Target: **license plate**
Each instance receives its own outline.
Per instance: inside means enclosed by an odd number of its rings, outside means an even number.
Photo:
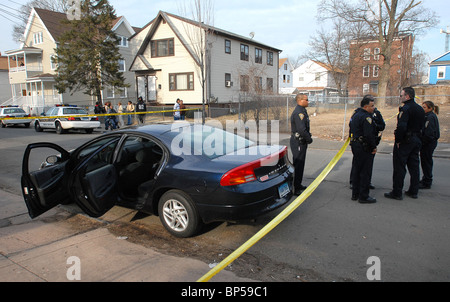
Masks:
[[[84,121],[88,121],[91,119],[88,117],[82,117],[81,120]]]
[[[282,198],[288,194],[289,194],[290,190],[288,183],[285,183],[281,185],[278,188],[278,189],[280,197],[281,198]]]

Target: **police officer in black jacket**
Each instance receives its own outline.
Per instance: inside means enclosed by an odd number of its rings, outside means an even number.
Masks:
[[[415,91],[412,87],[407,87],[402,90],[400,98],[404,104],[399,109],[399,114],[397,118],[398,123],[395,132],[395,141],[393,153],[393,191],[384,194],[387,198],[400,200],[403,199],[402,192],[404,184],[404,179],[406,175],[406,166],[410,174],[410,188],[404,193],[411,198],[417,198],[419,188],[420,172],[419,168],[420,164],[419,158],[419,154],[421,147],[421,132],[425,123],[425,113],[423,108],[414,101],[415,97]]]
[[[440,135],[439,122],[437,116],[439,112],[438,107],[434,105],[434,103],[430,101],[426,101],[421,105],[424,109],[425,113],[425,124],[424,128],[422,132],[422,147],[420,153],[421,164],[423,175],[422,179],[419,185],[419,189],[430,189],[432,184],[433,177],[432,173],[433,167],[433,155],[434,151],[437,146]]]
[[[373,119],[373,115],[375,108],[373,96],[366,95],[361,102],[361,108],[355,112],[350,122],[351,147],[353,155],[352,178],[352,200],[359,200],[360,203],[375,203],[376,199],[369,196],[369,190],[373,158],[373,156],[377,150],[377,140],[378,134],[376,125]]]
[[[293,156],[294,174],[294,194],[299,195],[302,190],[306,189],[306,186],[302,185],[307,148],[308,144],[311,144],[313,140],[310,131],[310,122],[306,107],[308,107],[308,96],[305,94],[297,94],[296,99],[297,105],[291,116],[291,127],[292,133],[290,141],[290,145]]]

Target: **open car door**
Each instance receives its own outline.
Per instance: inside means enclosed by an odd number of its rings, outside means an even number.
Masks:
[[[28,146],[25,152],[23,163],[22,182],[23,193],[31,218],[35,218],[59,204],[71,201],[75,202],[85,213],[93,217],[98,217],[104,214],[116,204],[118,197],[116,169],[112,162],[115,149],[120,138],[116,136],[98,139],[78,149],[71,155],[59,146],[48,143],[33,144]],[[52,148],[61,153],[60,160],[54,164],[37,171],[30,172],[29,164],[30,150],[41,147]]]
[[[51,143],[37,143],[28,145],[25,151],[23,159],[21,183],[23,196],[29,212],[30,217],[34,218],[44,213],[59,204],[69,201],[69,193],[63,184],[65,176],[65,168],[70,156],[68,152],[59,146]],[[30,172],[30,159],[31,151],[39,148],[55,151],[61,155],[53,158],[59,158],[52,165],[45,168]]]

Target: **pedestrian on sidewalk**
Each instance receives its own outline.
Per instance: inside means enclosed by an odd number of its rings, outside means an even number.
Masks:
[[[439,114],[439,107],[434,105],[434,103],[430,101],[427,101],[422,104],[425,112],[425,124],[424,128],[422,132],[422,147],[420,153],[421,164],[423,175],[419,185],[419,189],[430,189],[432,184],[433,176],[432,172],[433,170],[433,153],[437,146],[440,135],[439,123],[437,115]]]
[[[293,156],[294,174],[294,195],[300,195],[302,191],[307,188],[302,183],[303,176],[306,157],[307,146],[312,143],[313,140],[310,131],[310,120],[306,109],[308,106],[308,95],[304,94],[298,94],[296,97],[297,106],[291,116],[291,130],[292,132],[290,140],[290,145]]]
[[[134,113],[135,109],[135,107],[131,101],[130,102],[129,100],[126,108],[126,112],[130,113]],[[132,118],[133,114],[129,114],[127,120],[127,125],[131,125],[133,124],[132,122]]]

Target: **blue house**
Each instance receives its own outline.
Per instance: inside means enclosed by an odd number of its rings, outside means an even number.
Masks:
[[[438,81],[445,80],[450,80],[450,51],[449,51],[440,56],[429,63],[430,66],[429,71],[429,84],[437,84]]]

